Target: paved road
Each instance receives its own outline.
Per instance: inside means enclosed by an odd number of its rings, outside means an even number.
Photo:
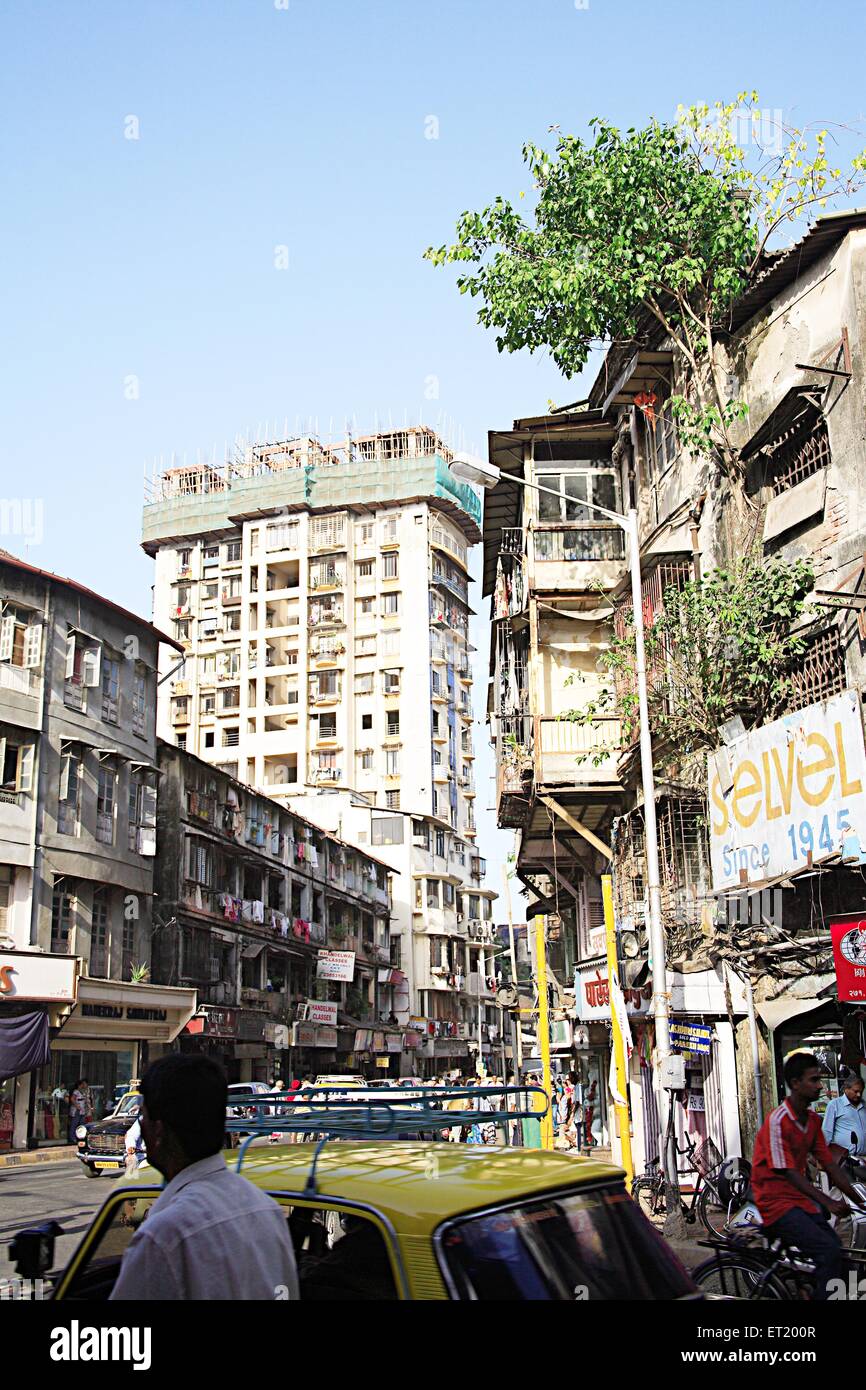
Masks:
[[[8,1258],[8,1243],[19,1229],[55,1217],[63,1227],[64,1235],[57,1239],[55,1249],[55,1269],[64,1267],[90,1222],[92,1216],[112,1189],[112,1180],[108,1178],[89,1179],[77,1160],[24,1165],[19,1168],[0,1168],[0,1278],[14,1274],[14,1269]]]

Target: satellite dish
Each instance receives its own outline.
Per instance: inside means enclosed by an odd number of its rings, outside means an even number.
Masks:
[[[504,1008],[509,1008],[516,1007],[519,1001],[518,992],[514,985],[507,984],[502,986],[497,990],[496,995],[497,1004]]]
[[[637,934],[633,931],[628,930],[621,933],[620,938],[620,947],[623,957],[627,959],[634,959],[640,954],[640,943]]]

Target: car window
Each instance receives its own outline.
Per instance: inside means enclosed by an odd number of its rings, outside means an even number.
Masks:
[[[160,1194],[160,1189],[153,1189],[113,1203],[100,1214],[93,1230],[91,1242],[67,1284],[67,1271],[62,1275],[57,1287],[58,1296],[76,1301],[108,1299],[119,1272],[120,1262],[135,1232],[146,1218],[152,1204]]]
[[[363,1213],[347,1212],[325,1207],[298,1205],[286,1208],[297,1263],[301,1301],[397,1300],[399,1297],[384,1236],[374,1221]]]
[[[120,1116],[125,1116],[137,1112],[141,1104],[141,1097],[138,1095],[126,1095],[116,1110],[116,1114]]]
[[[625,1191],[597,1191],[548,1197],[452,1223],[442,1232],[441,1253],[461,1299],[568,1301],[612,1299],[666,1300],[692,1296],[697,1292],[688,1275]]]

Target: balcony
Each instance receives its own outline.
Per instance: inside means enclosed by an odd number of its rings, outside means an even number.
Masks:
[[[478,855],[470,857],[470,870],[471,876],[475,879],[482,879],[486,873],[486,860]]]
[[[535,565],[535,586],[540,589],[561,589],[565,591],[588,591],[596,587],[613,588],[622,574],[625,551],[624,532],[620,527],[606,522],[584,522],[579,524],[570,523],[541,523],[531,532]]]
[[[621,725],[619,719],[606,717],[595,720],[591,725],[563,719],[545,718],[540,719],[540,770],[538,780],[544,785],[618,784],[617,766],[620,755]]]
[[[242,593],[239,591],[235,592],[224,588],[221,593],[221,602],[223,607],[238,606],[242,603]]]

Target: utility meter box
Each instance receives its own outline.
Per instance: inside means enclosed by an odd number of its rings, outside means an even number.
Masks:
[[[673,1091],[686,1089],[686,1078],[685,1057],[678,1055],[670,1055],[661,1060],[660,1067],[661,1088]]]

